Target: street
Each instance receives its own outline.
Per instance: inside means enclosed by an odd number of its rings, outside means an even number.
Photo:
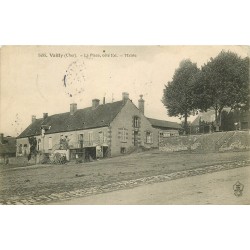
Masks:
[[[97,195],[74,199],[62,202],[50,203],[55,205],[62,204],[71,205],[75,204],[82,205],[90,204],[95,205],[104,205],[108,204],[113,205],[195,205],[205,205],[209,204],[218,205],[237,205],[250,204],[250,166],[247,167],[227,170],[218,172],[210,173],[200,176],[195,176],[172,180],[167,182],[155,183],[149,185],[136,187],[132,189],[121,190]],[[244,186],[243,195],[238,197],[234,195],[233,185],[239,180]]]
[[[146,191],[152,183],[166,182],[167,186],[173,180],[199,175],[194,179],[203,182],[206,174],[225,170],[227,171],[234,168],[243,169],[250,164],[248,151],[236,152],[217,153],[199,154],[182,152],[176,153],[169,153],[156,151],[144,152],[87,163],[79,164],[72,162],[65,165],[36,165],[23,167],[4,165],[0,165],[0,204],[47,204],[60,202],[64,205],[69,200],[81,197],[92,196],[95,200],[97,194],[106,193],[126,189],[131,189],[140,186],[141,190],[146,194],[150,191]],[[178,204],[184,202],[181,195],[182,191],[178,188],[176,192],[171,192],[172,194],[180,197]],[[215,194],[217,182],[213,187]],[[129,204],[130,194],[127,200]],[[198,199],[194,204],[199,203]],[[111,199],[107,204],[112,201]],[[151,200],[157,202],[156,200]]]

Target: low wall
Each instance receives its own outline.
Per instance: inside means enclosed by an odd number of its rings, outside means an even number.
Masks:
[[[201,135],[192,135],[188,136],[182,136],[174,137],[162,138],[160,142],[159,143],[159,149],[160,151],[171,152],[179,151],[198,150],[200,147],[201,149],[201,144],[199,141],[199,137],[200,139]]]
[[[234,150],[249,150],[250,148],[250,131],[237,131],[227,142],[222,145],[219,149],[220,152]]]
[[[196,135],[182,136],[176,137],[162,138],[159,144],[159,150],[167,152],[186,151],[208,152],[223,151],[234,150],[236,149],[241,150],[250,149],[250,131],[230,131],[228,132],[219,132],[208,134]]]

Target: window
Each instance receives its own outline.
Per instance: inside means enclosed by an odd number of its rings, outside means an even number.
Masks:
[[[125,147],[121,147],[121,151],[120,149],[121,154],[125,154],[126,152],[126,148]]]
[[[148,131],[146,133],[146,143],[152,143],[153,139],[152,141],[152,133]]]
[[[118,131],[118,140],[119,138],[121,142],[127,142],[128,138],[128,129],[124,128],[119,128]]]
[[[124,127],[121,132],[122,132],[121,135],[121,141],[123,142],[127,142],[127,134],[128,134],[126,129]]]
[[[169,137],[170,137],[171,133],[170,135],[170,132],[164,132],[163,136],[164,138]]]
[[[135,128],[139,128],[139,117],[135,116],[134,119],[134,120],[133,124]]]
[[[126,131],[124,127],[122,130],[122,142],[126,142]]]
[[[52,137],[47,138],[49,139],[48,144],[48,149],[52,149]]]
[[[91,132],[88,132],[88,141],[89,143],[93,143],[93,131],[89,131]]]
[[[104,141],[104,135],[102,131],[100,131],[99,134],[99,142],[101,145]]]
[[[27,144],[24,144],[24,156],[28,155],[27,154]]]
[[[83,148],[83,137],[84,139],[83,134],[79,134],[79,147],[82,148]]]
[[[19,144],[19,146],[18,153],[21,154],[22,154],[22,144]]]

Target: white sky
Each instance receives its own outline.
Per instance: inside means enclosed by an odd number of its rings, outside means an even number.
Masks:
[[[178,117],[167,117],[167,111],[161,101],[165,84],[172,79],[175,70],[179,65],[180,61],[189,58],[199,66],[207,62],[211,57],[215,57],[222,49],[232,51],[243,57],[247,56],[247,47],[237,46],[116,46],[19,46],[15,47],[1,47],[1,110],[0,131],[7,135],[15,136],[28,126],[31,121],[31,114],[40,119],[45,111],[50,115],[69,111],[69,104],[76,101],[79,109],[91,106],[91,99],[98,98],[102,101],[104,94],[107,102],[111,102],[113,93],[114,102],[120,100],[123,92],[129,92],[130,98],[137,105],[139,95],[143,94],[145,102],[145,116],[179,122]],[[117,53],[118,58],[104,57],[87,58],[83,55],[92,53],[105,54]],[[75,54],[77,58],[56,58],[50,57],[50,53],[59,53],[64,55],[68,53]],[[136,57],[125,57],[124,54],[136,54]],[[39,57],[38,53],[46,53],[47,57]],[[63,80],[65,74],[67,74],[66,81],[66,89]],[[66,93],[72,93],[71,97]]]

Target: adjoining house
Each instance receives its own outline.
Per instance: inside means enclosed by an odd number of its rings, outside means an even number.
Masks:
[[[150,118],[148,118],[149,122],[151,123],[152,127],[159,130],[159,135],[163,137],[179,136],[179,130],[181,129],[181,125],[175,122],[165,121],[166,120],[161,120]]]
[[[8,164],[9,160],[9,158],[17,156],[16,155],[16,138],[8,136],[6,137],[5,138],[3,133],[0,133],[0,163]]]
[[[241,113],[237,116],[239,117],[238,122],[239,130],[245,130],[250,129],[250,110],[246,110],[246,111],[239,112]]]
[[[246,130],[250,129],[250,112],[249,110],[243,111],[245,110],[239,111],[241,110],[231,110],[231,108],[224,108],[221,115],[221,124],[220,129],[223,131],[242,130]],[[200,112],[191,125],[192,127],[193,132],[201,133],[205,133],[212,132],[214,124],[215,124],[215,110],[211,109],[206,112]]]
[[[71,103],[69,112],[49,116],[48,113],[44,113],[43,118],[39,119],[32,115],[32,122],[17,138],[17,156],[22,156],[29,153],[30,147],[28,137],[35,137],[37,142],[36,147],[37,151],[44,153],[51,153],[64,151],[68,160],[80,157],[87,158],[98,158],[111,157],[127,153],[138,147],[151,148],[155,148],[159,147],[159,138],[165,134],[165,136],[176,136],[180,128],[179,124],[171,122],[148,118],[144,114],[144,102],[142,94],[138,102],[138,109],[135,105],[129,98],[129,93],[123,92],[121,101],[110,103],[105,103],[101,104],[99,99],[92,99],[92,106],[82,109],[77,109],[77,103]]]

